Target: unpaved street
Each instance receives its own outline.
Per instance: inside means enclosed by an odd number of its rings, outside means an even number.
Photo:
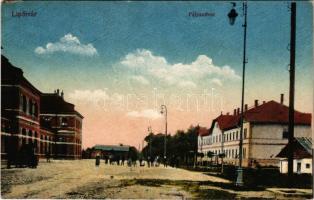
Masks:
[[[132,167],[112,165],[106,165],[102,162],[100,167],[95,167],[94,160],[77,160],[73,161],[53,161],[50,163],[41,162],[36,170],[27,168],[19,169],[2,169],[2,196],[5,198],[173,198],[192,197],[192,195],[184,191],[180,187],[163,185],[160,187],[156,187],[149,185],[139,185],[131,181],[135,180],[146,179],[177,180],[200,181],[212,181],[227,182],[226,180],[201,174],[197,172],[192,172],[180,169],[159,167],[147,168],[149,167]]]
[[[95,160],[76,160],[72,161],[60,160],[54,160],[50,163],[42,162],[41,161],[37,169],[24,168],[16,169],[1,169],[1,190],[2,198],[62,198],[66,199],[71,198],[118,198],[122,199],[131,198],[135,199],[139,198],[144,199],[184,199],[188,198],[205,199],[233,199],[239,197],[279,198],[271,192],[267,191],[244,191],[240,192],[230,189],[224,187],[233,184],[228,181],[223,179],[203,174],[199,172],[193,172],[181,169],[172,168],[156,167],[151,168],[145,167],[132,167],[112,165],[105,165],[103,161],[99,167],[95,167]]]

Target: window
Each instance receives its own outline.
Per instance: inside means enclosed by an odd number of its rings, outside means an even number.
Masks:
[[[238,140],[238,131],[236,131],[236,140]]]
[[[67,118],[63,117],[61,119],[61,126],[67,126],[68,125],[68,121]]]
[[[32,137],[32,132],[33,131],[29,130],[28,135],[30,137]]]
[[[37,118],[38,116],[38,106],[36,102],[34,105],[34,114]]]
[[[31,100],[32,99],[29,99],[28,104],[28,114],[31,115],[32,115],[32,110],[33,104]]]
[[[26,96],[22,95],[22,100],[23,108],[23,112],[25,112],[26,114],[27,110],[27,101]]]
[[[288,137],[289,133],[287,129],[285,128],[283,131],[282,139],[283,138],[284,139],[288,139]]]
[[[248,138],[247,137],[247,129],[245,127],[244,132],[244,139]]]
[[[306,168],[309,169],[310,168],[310,164],[308,163],[306,163]]]
[[[22,135],[26,135],[26,129],[23,128],[22,131]]]

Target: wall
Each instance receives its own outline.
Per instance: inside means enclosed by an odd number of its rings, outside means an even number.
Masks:
[[[312,173],[312,159],[306,158],[304,159],[294,160],[293,163],[293,169],[294,173],[297,173],[297,163],[301,163],[301,173]],[[288,161],[285,159],[281,160],[280,159],[279,166],[278,164],[281,173],[287,173],[288,171]],[[306,168],[306,164],[309,164],[309,168]]]

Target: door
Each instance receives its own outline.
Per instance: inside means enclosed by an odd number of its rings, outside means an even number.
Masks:
[[[299,161],[297,164],[297,173],[300,174],[301,172],[301,163]]]

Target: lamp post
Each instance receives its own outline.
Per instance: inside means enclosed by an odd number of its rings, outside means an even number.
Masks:
[[[244,105],[244,95],[245,75],[245,66],[247,62],[246,57],[246,46],[247,26],[247,3],[245,0],[243,3],[243,8],[244,22],[242,26],[244,29],[243,49],[243,62],[242,81],[242,87],[241,106],[240,125],[240,133],[239,152],[239,163],[237,171],[237,175],[236,186],[243,186],[243,174],[242,163],[242,159],[243,151],[242,153],[243,135],[243,121],[244,115],[243,111]],[[236,4],[232,2],[233,6],[233,7],[228,14],[230,24],[233,25],[235,22],[235,20],[238,15],[235,9]]]
[[[148,158],[149,162],[151,162],[152,154],[151,156],[152,152],[152,142],[151,144],[152,140],[151,142],[152,131],[151,126],[148,127],[149,139],[149,157],[148,155],[149,160]]]
[[[166,168],[167,164],[167,160],[166,162],[167,156],[167,150],[166,152],[167,148],[166,150],[167,146],[167,140],[166,142],[167,138],[166,140],[167,134],[167,109],[166,105],[161,105],[161,114],[165,114],[165,130],[164,145],[164,165]]]

